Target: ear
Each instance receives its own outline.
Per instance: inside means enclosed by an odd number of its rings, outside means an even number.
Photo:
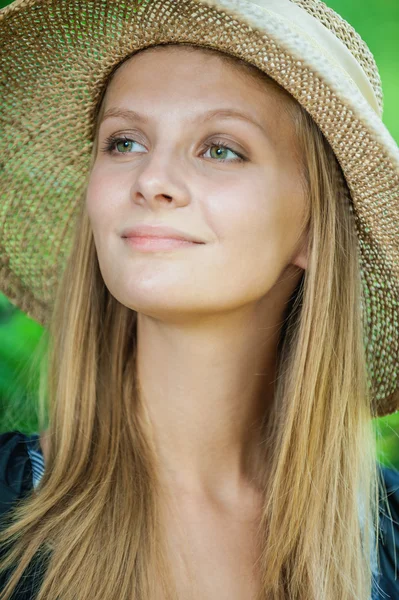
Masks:
[[[297,249],[291,261],[291,263],[299,267],[304,270],[307,270],[308,258],[309,234],[309,228],[308,226],[302,236]]]

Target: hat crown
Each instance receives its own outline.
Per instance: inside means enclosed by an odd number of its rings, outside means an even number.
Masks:
[[[347,48],[361,66],[368,78],[374,90],[380,110],[381,115],[383,111],[383,95],[381,79],[375,59],[366,43],[351,25],[332,9],[325,4],[322,0],[289,0],[305,10],[319,21],[335,35]]]

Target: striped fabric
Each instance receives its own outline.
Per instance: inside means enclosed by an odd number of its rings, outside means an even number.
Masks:
[[[32,469],[32,473],[33,485],[35,489],[39,483],[42,476],[45,468],[43,455],[40,448],[40,438],[39,434],[32,434],[26,438],[27,450],[31,461]]]

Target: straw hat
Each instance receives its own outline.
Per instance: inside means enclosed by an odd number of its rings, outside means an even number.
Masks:
[[[0,123],[0,250],[0,288],[16,305],[42,324],[47,323],[55,289],[69,252],[74,223],[89,167],[95,109],[108,76],[115,66],[128,55],[147,46],[182,42],[215,48],[245,60],[266,72],[295,97],[311,115],[331,145],[343,170],[351,193],[361,254],[361,272],[364,295],[360,309],[364,318],[369,379],[376,417],[399,409],[399,149],[382,121],[382,94],[380,77],[373,57],[365,43],[349,24],[319,0],[17,0],[0,12],[0,62],[1,84]]]

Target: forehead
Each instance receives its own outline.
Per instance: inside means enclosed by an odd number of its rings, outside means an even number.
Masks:
[[[287,108],[291,101],[289,95],[267,76],[251,65],[220,52],[197,47],[181,45],[167,45],[146,49],[129,58],[118,67],[110,79],[102,105],[102,111],[121,101],[132,102],[141,100],[147,97],[153,105],[159,100],[158,108],[170,107],[168,101],[170,98],[176,106],[177,102],[188,111],[194,106],[217,104],[222,100],[238,107],[249,109],[260,118],[269,115],[269,121],[273,119],[287,117]]]

